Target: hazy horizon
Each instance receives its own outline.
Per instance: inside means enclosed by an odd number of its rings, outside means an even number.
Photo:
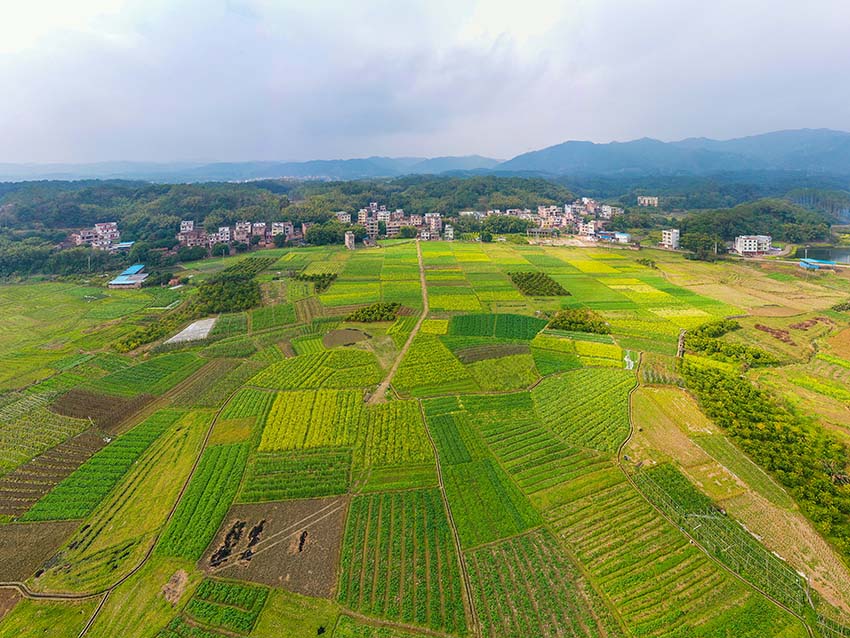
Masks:
[[[568,140],[623,141],[647,137],[668,141],[692,137],[726,139],[785,129],[824,128],[850,131],[850,86],[840,80],[850,71],[850,5],[834,0],[818,3],[816,11],[796,3],[678,2],[651,0],[640,5],[610,0],[570,3],[542,0],[529,3],[421,1],[395,5],[375,0],[358,3],[300,3],[263,0],[86,0],[74,3],[36,1],[6,9],[0,29],[0,81],[12,90],[0,106],[0,163],[24,163],[304,161],[371,157],[478,155],[501,159]]]

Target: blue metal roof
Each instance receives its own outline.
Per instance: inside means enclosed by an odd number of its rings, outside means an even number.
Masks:
[[[125,270],[121,274],[121,276],[128,276],[137,274],[141,272],[144,268],[144,264],[135,264]]]

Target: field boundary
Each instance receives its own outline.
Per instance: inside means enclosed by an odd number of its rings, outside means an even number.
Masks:
[[[447,499],[438,449],[428,426],[422,402],[418,400],[420,414],[425,426],[425,431],[432,447],[435,458],[439,489],[452,533],[463,580],[464,588],[466,594],[467,606],[470,614],[472,635],[480,638],[481,630],[474,604],[471,585],[466,562],[456,525]]]
[[[781,609],[799,620],[805,629],[809,638],[816,638],[816,635],[806,619],[802,616],[773,597],[757,586],[738,574],[714,556],[693,536],[674,521],[641,490],[631,475],[623,464],[623,451],[633,437],[635,429],[632,405],[634,392],[641,386],[639,374],[636,374],[637,382],[629,392],[628,399],[629,432],[626,438],[617,449],[616,462],[631,487],[666,521],[681,533],[710,560],[747,587],[763,596]],[[640,353],[637,371],[639,372],[643,353]]]

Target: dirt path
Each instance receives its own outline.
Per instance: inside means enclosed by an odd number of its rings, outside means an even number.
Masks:
[[[429,306],[425,275],[421,248],[419,240],[416,241],[423,304],[423,308],[418,320],[411,333],[398,355],[387,375],[368,400],[368,405],[378,404],[386,401],[386,393],[395,374],[400,364],[412,343],[429,311]]]

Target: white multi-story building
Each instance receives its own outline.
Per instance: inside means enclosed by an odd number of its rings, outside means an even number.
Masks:
[[[223,226],[218,228],[217,235],[217,241],[221,243],[231,243],[231,230],[229,226]]]
[[[340,211],[335,213],[336,218],[340,223],[345,224],[351,224],[351,214],[344,211]]]
[[[252,225],[252,235],[257,236],[264,237],[266,232],[266,222],[253,222]]]
[[[389,211],[383,210],[377,211],[377,219],[380,223],[381,221],[386,222],[390,221],[392,213]]]
[[[679,229],[664,229],[662,232],[662,237],[661,246],[666,248],[675,250],[679,248],[680,234]]]
[[[771,251],[772,237],[768,235],[745,235],[743,236],[736,236],[734,244],[734,250],[742,255],[748,255],[765,253]]]
[[[412,214],[409,219],[410,225],[414,227],[418,227],[423,225],[423,220],[421,215],[416,214]]]
[[[637,202],[638,206],[645,207],[659,207],[659,196],[637,196]]]
[[[346,248],[350,250],[355,250],[355,235],[353,231],[346,231],[344,235],[344,243]]]
[[[373,239],[377,237],[379,232],[379,226],[377,218],[373,217],[368,217],[363,221],[359,223],[364,227],[369,238]]]
[[[106,222],[104,223],[96,223],[93,228],[82,229],[71,235],[72,241],[77,245],[89,245],[94,248],[104,250],[108,250],[120,242],[120,233],[118,229],[117,222]]]
[[[446,224],[444,228],[444,238],[449,241],[454,241],[454,229],[452,225]]]
[[[579,223],[577,229],[580,236],[590,237],[594,237],[599,229],[597,222],[592,220],[593,221]]]
[[[185,233],[190,232],[194,230],[194,220],[182,220],[180,223],[180,233]]]

